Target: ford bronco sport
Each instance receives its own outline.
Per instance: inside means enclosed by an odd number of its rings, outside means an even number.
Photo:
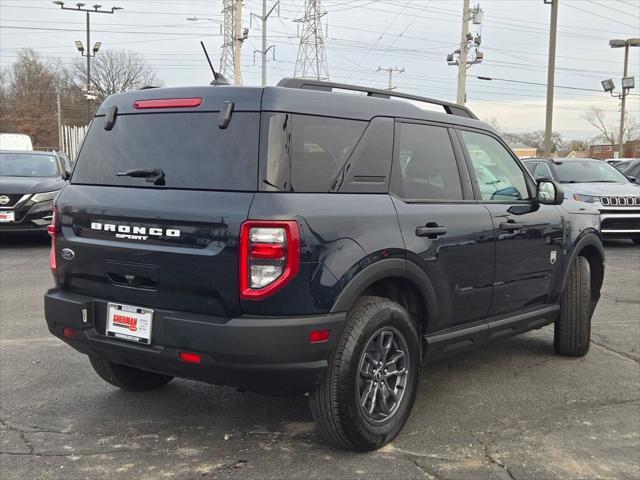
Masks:
[[[97,374],[114,386],[133,391],[155,389],[176,376],[274,394],[309,394],[311,409],[320,431],[331,441],[350,450],[373,450],[394,439],[407,419],[416,395],[420,364],[489,341],[555,323],[554,349],[561,355],[583,356],[589,349],[591,316],[599,297],[604,261],[597,211],[563,198],[561,186],[547,179],[537,183],[494,131],[463,106],[399,93],[299,79],[286,79],[273,88],[219,86],[151,89],[110,96],[98,109],[69,182],[55,201],[50,262],[56,284],[45,296],[45,313],[49,331],[88,357]],[[422,109],[419,104],[441,109],[442,113]]]

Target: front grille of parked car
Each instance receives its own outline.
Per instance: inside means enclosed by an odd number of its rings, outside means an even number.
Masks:
[[[604,197],[601,197],[601,203],[603,206],[620,207],[627,207],[640,206],[640,196],[636,197],[630,196],[608,196]]]
[[[602,221],[601,230],[640,230],[640,218],[607,218]]]
[[[7,204],[0,205],[0,208],[9,208],[14,206],[23,196],[22,194],[6,194],[0,193],[0,197],[1,197],[5,196],[9,198],[9,202],[5,203]]]

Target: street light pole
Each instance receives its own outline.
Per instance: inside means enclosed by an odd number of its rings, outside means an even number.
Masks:
[[[621,111],[620,124],[618,146],[618,157],[623,159],[624,155],[624,149],[623,144],[624,140],[625,120],[625,115],[626,97],[628,92],[623,89],[623,92],[621,100]],[[623,78],[626,78],[628,74],[628,60],[630,43],[626,40],[625,44],[624,69]]]
[[[544,0],[544,4],[551,2],[551,18],[549,48],[548,71],[547,87],[546,110],[545,135],[544,142],[544,155],[548,157],[551,155],[553,112],[554,91],[555,71],[556,42],[557,32],[557,28],[558,6],[559,0]]]
[[[86,57],[87,61],[87,65],[86,69],[87,73],[87,79],[86,86],[87,96],[88,118],[90,118],[90,102],[89,97],[91,89],[91,85],[90,81],[91,75],[91,55],[89,50],[91,45],[90,40],[90,14],[87,10],[86,15],[86,44],[87,52]]]
[[[618,95],[621,101],[621,109],[620,124],[618,142],[618,157],[621,158],[624,156],[624,145],[625,115],[626,97],[634,86],[633,77],[628,77],[628,67],[629,51],[630,47],[640,47],[640,38],[630,38],[626,39],[613,39],[608,42],[611,48],[625,48],[622,84],[622,93]],[[610,79],[609,81],[611,88],[605,88],[605,91],[609,91],[613,96],[613,90],[614,88],[613,83]],[[605,82],[603,82],[603,87],[605,86]],[[626,83],[630,81],[630,85]]]
[[[90,35],[90,13],[97,13],[112,14],[118,10],[122,10],[122,7],[117,7],[115,6],[108,10],[101,10],[102,5],[96,4],[91,7],[93,8],[83,8],[86,3],[76,3],[74,7],[64,7],[65,2],[60,0],[53,1],[53,3],[61,7],[62,10],[66,10],[86,12],[86,54],[81,42],[76,40],[76,46],[80,53],[87,58],[86,73],[86,84],[87,112],[89,122],[91,117],[90,92],[91,92],[91,58],[95,56],[101,46],[101,42],[96,42],[95,46],[91,50]]]

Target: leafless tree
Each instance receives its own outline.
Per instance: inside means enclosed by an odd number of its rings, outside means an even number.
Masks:
[[[600,132],[600,137],[606,142],[611,145],[617,145],[619,138],[619,126],[615,126],[607,123],[605,112],[600,108],[592,106],[588,108],[588,109],[582,117]],[[624,142],[634,139],[639,129],[638,125],[634,118],[629,115],[625,111],[625,117],[623,137]]]
[[[141,88],[147,86],[158,86],[160,82],[152,68],[140,55],[134,52],[122,50],[101,50],[92,61],[91,68],[91,88],[100,101],[113,94]],[[84,87],[86,83],[86,65],[80,58],[73,64],[77,83]]]
[[[58,146],[57,121],[57,94],[60,93],[62,120],[64,124],[85,124],[87,115],[87,105],[82,93],[71,80],[69,74],[61,64],[51,62],[32,50],[19,51],[16,61],[9,68],[3,69],[0,75],[0,124],[5,132],[25,133],[31,136],[36,147],[54,147]]]

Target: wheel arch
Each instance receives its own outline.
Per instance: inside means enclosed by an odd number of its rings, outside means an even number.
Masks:
[[[585,257],[589,263],[591,275],[591,281],[592,303],[595,305],[599,298],[604,278],[604,271],[605,253],[600,238],[594,234],[587,234],[578,241],[572,253],[564,273],[562,281],[562,292],[565,289],[571,267],[576,257]]]
[[[377,262],[367,267],[355,275],[344,288],[335,302],[331,312],[343,312],[348,311],[357,299],[364,295],[373,295],[388,298],[402,305],[416,320],[420,335],[425,333],[428,326],[438,318],[438,305],[434,287],[426,273],[418,266],[404,259],[385,259]]]

